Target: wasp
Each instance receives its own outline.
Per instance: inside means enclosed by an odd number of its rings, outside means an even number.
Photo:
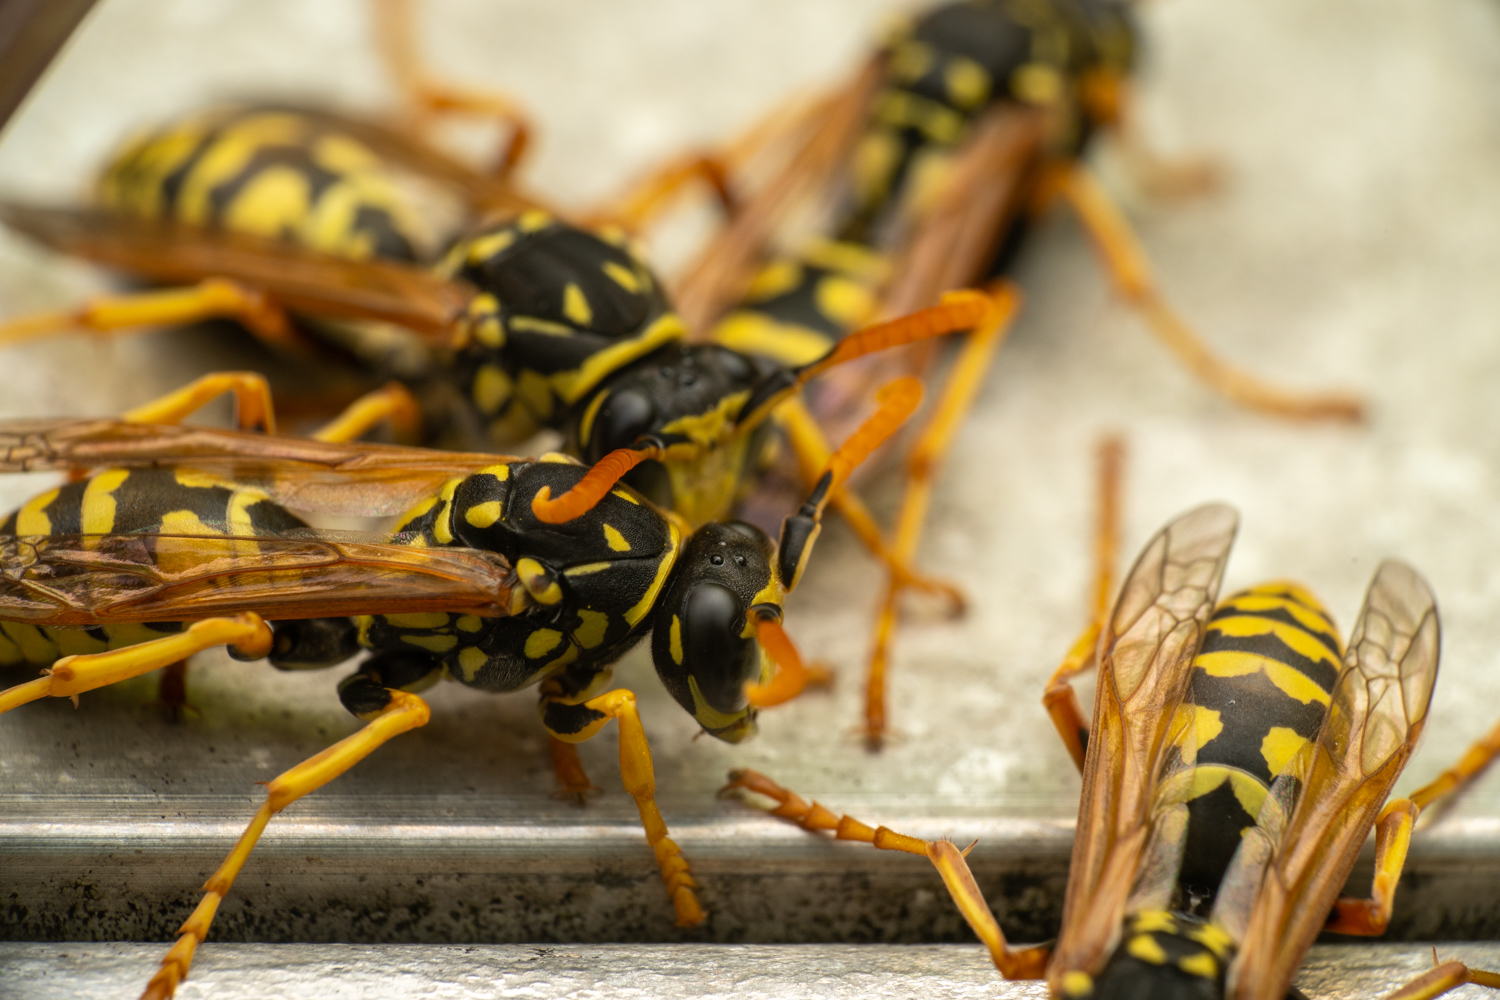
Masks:
[[[1098,683],[1092,723],[1056,691],[1084,669],[1075,648],[1048,686],[1047,708],[1083,773],[1083,788],[1061,932],[1052,946],[1011,947],[957,849],[836,816],[753,772],[736,772],[729,786],[765,794],[779,802],[775,812],[808,828],[930,857],[962,911],[1007,979],[1045,979],[1053,997],[1120,1000],[1224,997],[1270,1000],[1299,995],[1290,983],[1319,932],[1375,936],[1385,930],[1416,819],[1423,808],[1446,796],[1484,766],[1473,750],[1459,766],[1408,798],[1388,799],[1422,732],[1438,668],[1441,627],[1434,599],[1423,577],[1404,563],[1386,560],[1377,569],[1346,647],[1326,609],[1310,591],[1288,580],[1256,585],[1218,602],[1218,590],[1239,521],[1225,504],[1209,504],[1174,518],[1147,543],[1107,613],[1084,634],[1097,638]],[[1467,982],[1500,989],[1500,975],[1448,961],[1389,996],[1426,1000]],[[1344,897],[1340,892],[1372,827],[1376,836],[1376,874],[1369,898]],[[1101,534],[1100,552],[1108,552],[1113,540]]]
[[[376,412],[368,407],[313,440],[183,426],[176,423],[223,389],[245,400],[241,423],[265,425],[271,408],[263,379],[217,374],[115,420],[8,421],[0,430],[0,471],[89,470],[93,473],[38,495],[0,523],[0,664],[43,666],[43,677],[0,690],[0,713],[42,697],[70,697],[182,661],[196,652],[223,645],[238,659],[268,659],[280,669],[324,668],[370,652],[338,687],[341,702],[365,727],[269,782],[266,800],[205,891],[144,995],[171,996],[248,854],[275,813],[341,774],[386,741],[427,723],[430,711],[420,692],[445,678],[481,691],[506,692],[540,684],[542,722],[554,740],[570,745],[590,739],[612,719],[620,724],[621,768],[682,927],[704,920],[691,872],[657,808],[650,752],[631,690],[609,687],[613,664],[650,632],[657,673],[672,696],[713,736],[735,743],[755,733],[757,708],[783,699],[803,667],[780,626],[783,603],[802,576],[830,496],[864,458],[898,428],[920,401],[920,383],[908,378],[882,389],[878,409],[832,458],[827,473],[795,513],[785,519],[778,542],[747,522],[714,522],[697,528],[624,485],[611,484],[585,514],[555,525],[536,516],[538,496],[566,492],[589,478],[592,470],[561,454],[528,459],[348,442]],[[403,510],[391,532],[373,538],[320,535],[293,510],[379,515]]]
[[[785,109],[752,131],[761,141],[754,154],[734,153],[738,211],[675,291],[678,307],[688,325],[742,350],[790,361],[810,359],[859,323],[929,305],[944,289],[974,285],[1006,269],[1043,213],[1060,200],[1072,208],[1099,249],[1109,277],[1166,346],[1208,386],[1241,406],[1284,417],[1358,419],[1363,407],[1357,398],[1338,392],[1303,393],[1279,388],[1222,360],[1166,302],[1128,222],[1082,161],[1100,135],[1111,134],[1125,145],[1148,188],[1179,191],[1202,186],[1210,174],[1204,164],[1167,163],[1152,156],[1138,139],[1129,95],[1139,38],[1129,4],[1115,0],[959,0],[933,6],[905,24],[841,86],[801,107]],[[950,379],[921,437],[907,455],[908,490],[888,540],[869,516],[843,511],[872,548],[883,543],[908,570],[917,550],[933,477],[1006,332],[1003,325],[974,332],[952,363]],[[885,675],[899,594],[909,584],[892,577],[881,601],[867,680],[864,733],[878,747],[887,729]],[[810,403],[819,423],[835,427],[841,401],[857,397],[858,373],[849,373],[849,385],[822,386]],[[798,436],[816,438],[819,425],[793,407],[784,416]],[[932,352],[898,361],[926,373]],[[802,479],[816,473],[817,464],[802,461]]]

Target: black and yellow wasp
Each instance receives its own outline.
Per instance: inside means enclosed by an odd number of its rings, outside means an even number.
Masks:
[[[266,801],[184,926],[146,995],[171,996],[222,899],[272,814],[337,776],[391,737],[427,723],[430,709],[417,693],[444,678],[490,693],[541,685],[541,720],[554,739],[571,745],[589,739],[613,718],[619,722],[622,770],[682,927],[703,921],[691,874],[655,803],[652,761],[632,691],[609,687],[613,664],[650,631],[656,671],[669,692],[711,735],[735,743],[754,733],[757,706],[784,700],[802,667],[779,626],[784,598],[797,585],[820,529],[822,509],[853,468],[901,426],[920,401],[920,384],[908,378],[883,389],[878,410],[836,453],[812,494],[783,524],[779,543],[744,522],[715,522],[696,528],[624,485],[612,484],[586,513],[556,525],[536,517],[538,494],[567,491],[589,478],[589,468],[558,454],[536,460],[347,442],[358,428],[339,420],[336,431],[311,440],[177,425],[179,420],[226,386],[257,401],[251,408],[266,423],[270,409],[263,380],[216,375],[116,420],[10,421],[0,425],[0,471],[92,471],[30,500],[0,523],[0,665],[43,666],[43,677],[0,690],[0,713],[41,697],[69,697],[158,669],[215,646],[286,669],[326,668],[370,651],[339,687],[340,700],[366,727],[268,783]],[[391,532],[369,538],[314,533],[292,510],[400,516]]]
[[[1433,597],[1420,575],[1403,563],[1388,560],[1378,568],[1347,647],[1342,646],[1328,612],[1306,589],[1284,580],[1250,588],[1217,603],[1217,593],[1239,519],[1231,507],[1215,503],[1178,516],[1149,541],[1098,630],[1098,684],[1091,726],[1070,699],[1052,713],[1069,748],[1082,756],[1083,788],[1061,931],[1053,946],[1009,947],[956,846],[878,830],[807,803],[754,772],[733,774],[731,785],[777,798],[778,813],[811,828],[931,857],[960,908],[1007,978],[1047,979],[1050,995],[1067,1000],[1278,1000],[1299,995],[1290,984],[1307,950],[1322,931],[1367,936],[1384,932],[1416,819],[1423,805],[1450,789],[1436,783],[1407,798],[1387,800],[1423,729],[1439,662],[1439,621]],[[1449,961],[1390,996],[1426,1000],[1466,982],[1500,988],[1500,976]],[[1376,875],[1369,899],[1339,894],[1372,828],[1376,835]],[[1064,664],[1060,684],[1083,668]]]
[[[1172,352],[1210,387],[1242,406],[1293,418],[1357,419],[1362,404],[1348,394],[1291,392],[1268,384],[1220,359],[1166,304],[1127,221],[1081,161],[1098,135],[1109,133],[1123,141],[1148,188],[1190,188],[1205,177],[1204,164],[1168,164],[1149,157],[1133,126],[1129,88],[1138,42],[1130,4],[1121,0],[959,0],[937,4],[909,20],[841,87],[760,126],[762,150],[737,153],[728,175],[742,207],[674,292],[689,329],[711,329],[718,342],[790,362],[807,361],[859,323],[929,305],[946,289],[976,285],[1005,270],[1041,212],[1060,198],[1069,204],[1094,240],[1117,287]],[[953,363],[951,381],[908,461],[910,486],[889,545],[894,564],[911,568],[934,473],[1004,334],[1009,311],[992,327],[977,331]],[[870,743],[879,744],[887,727],[884,676],[901,580],[893,579],[884,596],[871,661],[864,725]],[[810,404],[819,424],[836,428],[843,401],[860,397],[861,380],[890,378],[890,367],[873,367],[820,386]],[[931,351],[899,362],[927,375]],[[854,523],[868,541],[880,530],[868,519]],[[788,412],[806,434],[817,432],[805,417]],[[808,215],[816,219],[814,238],[806,237]],[[803,478],[816,471],[816,463],[803,462]]]

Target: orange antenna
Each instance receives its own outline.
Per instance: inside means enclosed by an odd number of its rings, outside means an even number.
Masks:
[[[877,411],[850,436],[829,459],[827,469],[833,475],[832,489],[837,489],[848,477],[872,452],[883,444],[906,422],[921,402],[923,391],[922,385],[918,378],[907,376],[885,385],[876,392]]]
[[[540,521],[550,524],[560,524],[577,518],[593,509],[602,499],[629,471],[642,462],[663,457],[665,449],[652,447],[641,449],[617,449],[601,458],[577,484],[555,499],[551,497],[550,486],[543,486],[534,497],[531,510]]]

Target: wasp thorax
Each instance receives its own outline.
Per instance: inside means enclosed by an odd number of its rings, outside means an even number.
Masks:
[[[755,615],[763,613],[779,617],[781,592],[772,569],[774,546],[762,530],[741,522],[714,522],[699,530],[686,545],[657,608],[652,644],[656,669],[667,689],[711,734],[735,743],[754,733],[754,714],[744,693],[745,684],[769,679],[755,635]]]

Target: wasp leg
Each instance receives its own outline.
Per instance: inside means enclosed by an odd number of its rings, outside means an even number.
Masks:
[[[426,724],[431,714],[428,706],[419,696],[391,689],[387,705],[360,730],[278,776],[266,785],[267,796],[232,851],[203,888],[204,898],[178,931],[178,939],[161,962],[161,967],[146,986],[142,1000],[164,1000],[171,997],[187,973],[197,946],[206,938],[217,909],[271,818],[297,799],[329,783],[393,737]]]
[[[1468,749],[1458,763],[1444,771],[1437,779],[1419,789],[1410,796],[1411,801],[1425,811],[1430,809],[1433,803],[1442,802],[1445,807],[1448,800],[1463,789],[1488,767],[1500,754],[1500,726],[1499,724]]]
[[[1337,900],[1332,916],[1324,929],[1329,932],[1362,936],[1374,936],[1384,933],[1392,911],[1397,886],[1409,848],[1412,830],[1420,810],[1410,799],[1400,799],[1387,803],[1375,824],[1376,838],[1375,872],[1370,898],[1341,897]]]
[[[1177,158],[1164,157],[1152,148],[1141,127],[1134,100],[1123,79],[1114,83],[1121,90],[1115,99],[1115,121],[1112,131],[1124,160],[1138,185],[1149,194],[1158,198],[1177,198],[1190,197],[1213,192],[1219,188],[1223,179],[1223,168],[1214,158],[1200,155]]]
[[[503,179],[515,171],[528,147],[534,130],[529,117],[519,104],[502,93],[456,86],[439,81],[429,73],[418,51],[416,35],[416,20],[413,0],[373,0],[372,11],[381,55],[398,86],[404,91],[416,131],[423,131],[438,114],[463,114],[492,119],[499,123],[505,136],[492,172],[495,179]]]
[[[1156,335],[1196,377],[1228,399],[1246,407],[1289,418],[1361,420],[1365,406],[1360,398],[1342,393],[1296,393],[1273,386],[1219,358],[1165,302],[1158,291],[1146,257],[1124,217],[1089,171],[1074,164],[1054,178],[1058,191],[1076,212],[1101,253],[1107,269],[1122,294],[1141,312]]]
[[[398,443],[415,444],[420,440],[422,424],[420,407],[416,399],[406,387],[396,382],[390,382],[381,388],[368,393],[356,400],[338,416],[310,436],[315,440],[337,443],[350,442],[358,439],[383,421],[388,421]]]
[[[1383,1000],[1432,1000],[1462,985],[1473,984],[1500,990],[1500,974],[1470,968],[1460,962],[1452,961],[1438,966],[1387,995]]]
[[[96,297],[77,309],[37,314],[12,319],[0,325],[0,347],[79,328],[100,332],[114,332],[149,326],[188,324],[214,318],[234,318],[252,334],[272,348],[305,355],[315,350],[294,327],[284,310],[267,295],[225,279],[211,278],[191,287]]]
[[[583,221],[591,227],[615,224],[632,233],[639,233],[670,208],[679,193],[699,183],[710,190],[726,216],[733,216],[737,204],[729,183],[726,164],[716,156],[698,153],[690,153],[668,162],[634,184],[628,191],[612,202],[595,210]]]
[[[544,695],[542,708],[544,723],[553,736],[564,742],[579,743],[592,738],[612,718],[619,724],[619,755],[623,784],[636,803],[648,842],[654,852],[680,927],[696,926],[706,918],[693,890],[696,886],[687,861],[677,844],[671,839],[654,797],[655,779],[649,746],[638,714],[635,695],[627,689],[616,689],[575,704]]]
[[[601,789],[593,785],[584,769],[575,744],[564,741],[549,733],[548,738],[550,755],[558,787],[553,796],[562,799],[569,799],[581,805],[601,793]]]
[[[887,543],[873,515],[860,497],[849,489],[840,489],[833,495],[831,502],[872,555],[884,564],[894,581],[901,587],[930,593],[944,600],[955,617],[965,612],[967,603],[962,590],[949,581],[922,573],[897,559]],[[792,396],[778,407],[775,417],[784,430],[807,487],[812,488],[832,454],[832,448],[822,430],[800,396]]]
[[[125,413],[122,419],[131,423],[177,424],[221,395],[230,393],[234,396],[236,426],[243,431],[274,434],[276,429],[274,406],[267,379],[258,373],[233,371],[209,373],[177,390]]]
[[[1063,662],[1046,684],[1042,702],[1081,774],[1084,766],[1090,723],[1083,713],[1071,680],[1096,666],[1096,649],[1113,590],[1113,569],[1117,560],[1120,512],[1119,493],[1124,444],[1118,436],[1110,435],[1100,442],[1098,449],[1099,478],[1095,549],[1095,571],[1091,621],[1071,647]]]
[[[896,563],[909,564],[914,558],[931,499],[932,488],[939,461],[949,450],[962,417],[967,413],[1018,308],[1019,292],[1004,284],[995,291],[990,316],[969,335],[955,362],[934,412],[907,457],[907,483],[891,548]],[[893,575],[888,581],[879,612],[867,675],[864,734],[868,747],[879,750],[887,734],[886,701],[886,673],[901,584]]]
[[[0,691],[0,713],[44,697],[68,697],[76,700],[79,694],[151,672],[212,647],[225,645],[245,659],[259,659],[271,651],[273,640],[272,631],[257,614],[246,612],[234,617],[209,618],[194,623],[181,633],[106,652],[68,656],[60,659],[38,679]]]
[[[172,722],[180,722],[185,714],[199,715],[198,710],[188,701],[186,680],[188,671],[188,663],[185,659],[168,664],[163,670],[158,685],[157,702],[164,707],[168,716]]]
[[[810,803],[759,772],[747,769],[730,771],[728,784],[718,792],[722,796],[733,790],[742,790],[770,798],[778,804],[769,814],[786,819],[811,832],[832,831],[836,839],[863,842],[882,850],[896,850],[928,857],[938,870],[955,902],[979,938],[985,943],[997,967],[1007,979],[1041,979],[1051,950],[1045,946],[1017,949],[1010,947],[964,859],[965,853],[947,840],[927,841],[896,832],[884,827],[873,827],[849,816],[837,816],[815,801]]]

